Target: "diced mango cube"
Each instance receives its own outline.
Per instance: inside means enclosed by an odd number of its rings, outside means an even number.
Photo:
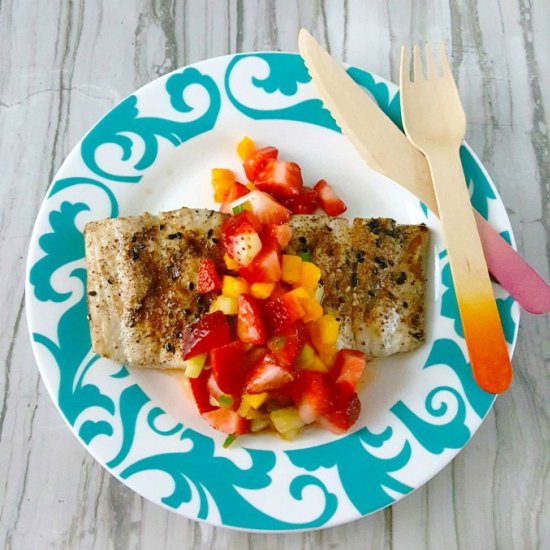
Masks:
[[[184,361],[185,371],[185,376],[189,378],[198,378],[202,371],[206,361],[207,353],[203,353],[192,357]]]
[[[339,331],[339,327],[340,323],[336,319],[336,318],[329,314],[321,316],[317,321],[319,328],[319,334],[321,343],[326,345],[335,344],[337,340]]]
[[[232,258],[226,253],[224,255],[224,260],[226,267],[228,270],[237,271],[239,266],[239,264]]]
[[[243,161],[255,151],[255,145],[251,138],[246,136],[237,144],[237,154]]]
[[[320,268],[311,262],[306,261],[302,261],[301,268],[300,276],[298,282],[299,285],[304,287],[308,289],[315,289],[320,281],[321,276],[321,272]]]
[[[249,286],[247,282],[243,279],[239,277],[235,277],[224,274],[222,284],[222,294],[225,296],[231,296],[236,298],[241,294],[249,291]]]
[[[265,299],[269,297],[273,291],[275,287],[275,283],[253,283],[250,287],[250,292],[254,298],[259,299]]]
[[[246,419],[250,420],[262,418],[262,415],[252,407],[251,407],[249,403],[243,400],[242,400],[238,409],[237,412],[240,416]]]
[[[305,314],[302,320],[306,323],[319,319],[323,314],[323,308],[319,302],[312,298],[307,298],[302,301],[302,305],[305,311]]]
[[[290,292],[293,294],[297,296],[301,299],[310,299],[310,294],[307,289],[301,286],[295,288]]]
[[[269,426],[269,422],[267,419],[263,418],[258,418],[260,419],[252,419],[250,423],[250,430],[254,433],[262,430]]]
[[[300,280],[302,263],[302,259],[298,255],[294,255],[282,254],[282,273],[281,277],[284,282],[291,284],[296,283]]]
[[[315,351],[313,347],[306,343],[303,347],[297,359],[297,363],[296,364],[298,368],[306,369],[313,363],[315,356]]]
[[[216,202],[220,202],[224,201],[231,187],[236,181],[234,173],[231,170],[219,168],[212,168],[212,183],[214,190],[214,199]]]
[[[210,312],[218,311],[222,311],[226,315],[237,315],[238,311],[238,305],[237,298],[233,296],[220,295],[213,300],[210,307]]]
[[[267,391],[262,393],[254,394],[243,394],[242,400],[248,403],[252,408],[257,409],[264,403],[268,395]]]

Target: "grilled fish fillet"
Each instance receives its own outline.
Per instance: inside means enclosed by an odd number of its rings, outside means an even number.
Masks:
[[[211,258],[222,272],[225,268],[219,227],[227,215],[209,210],[183,208],[153,216],[149,214],[87,223],[84,231],[88,280],[88,302],[93,352],[133,367],[184,368],[179,348],[184,326],[208,311],[213,295],[200,296],[196,290],[198,266],[202,259]],[[323,309],[340,320],[339,347],[356,348],[373,357],[413,350],[424,341],[424,299],[425,277],[424,266],[429,232],[424,225],[399,225],[390,219],[355,219],[350,227],[347,219],[316,215],[295,215],[290,219],[293,234],[286,253],[310,252],[314,263],[321,267],[324,292]]]

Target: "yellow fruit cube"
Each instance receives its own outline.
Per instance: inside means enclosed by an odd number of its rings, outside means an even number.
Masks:
[[[269,426],[269,422],[267,419],[263,418],[258,418],[260,419],[255,419],[251,420],[250,427],[251,432],[255,433],[256,432],[260,431]]]
[[[283,433],[299,429],[303,427],[305,423],[300,416],[296,408],[292,407],[286,407],[286,408],[274,410],[270,414],[270,419],[274,427],[279,433]]]
[[[185,371],[185,376],[188,378],[198,378],[202,371],[206,361],[208,353],[203,353],[188,359],[184,361]]]
[[[300,275],[298,282],[299,285],[304,287],[308,289],[315,289],[317,286],[321,277],[321,272],[320,268],[311,262],[306,261],[302,261]]]
[[[307,298],[302,301],[302,305],[304,309],[305,314],[302,320],[306,323],[319,319],[323,314],[323,308],[319,302],[312,298]]]
[[[238,311],[238,305],[237,298],[233,296],[220,295],[212,302],[210,308],[210,312],[218,311],[222,311],[226,315],[237,315]]]
[[[254,394],[243,394],[242,399],[245,402],[249,404],[252,408],[257,409],[264,403],[268,395],[267,391],[262,393]]]
[[[236,298],[241,294],[249,291],[249,286],[247,282],[242,278],[225,275],[224,274],[222,284],[222,294],[225,296],[231,296]]]
[[[246,419],[250,420],[262,418],[263,416],[253,408],[246,401],[242,400],[238,409],[237,412],[240,416]]]
[[[250,291],[253,297],[257,299],[265,299],[269,297],[273,291],[275,287],[275,283],[253,283],[250,287]]]
[[[254,191],[256,188],[254,184],[255,183],[249,182],[245,185],[250,191]]]
[[[231,187],[236,181],[234,173],[231,170],[219,168],[212,168],[212,183],[214,190],[214,200],[217,202],[222,202],[225,198]]]
[[[243,161],[255,151],[255,146],[253,141],[246,135],[239,143],[237,146],[237,153]]]
[[[302,300],[306,299],[310,299],[310,294],[306,288],[300,286],[295,288],[294,288],[290,293],[295,295]]]
[[[297,359],[297,367],[300,368],[306,369],[312,364],[315,357],[315,350],[309,344],[305,344],[302,349]]]
[[[325,345],[331,345],[336,343],[338,336],[340,323],[332,315],[326,314],[317,320],[319,330],[320,342]]]
[[[282,256],[281,277],[284,282],[291,284],[296,283],[300,280],[302,263],[302,259],[298,255],[293,255],[283,254]]]
[[[232,258],[226,253],[224,255],[224,261],[227,269],[230,270],[234,271],[238,270],[239,264]]]

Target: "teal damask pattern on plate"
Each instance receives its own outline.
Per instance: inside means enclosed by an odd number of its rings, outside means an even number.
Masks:
[[[462,449],[490,408],[495,397],[480,390],[474,382],[463,348],[463,338],[449,268],[441,251],[439,279],[442,290],[436,318],[450,327],[444,336],[429,342],[425,357],[412,367],[419,376],[430,376],[431,372],[445,373],[445,383],[434,384],[420,396],[421,410],[403,395],[382,413],[386,424],[378,434],[363,426],[353,433],[305,447],[279,443],[271,449],[256,449],[252,437],[239,448],[221,452],[214,436],[205,428],[204,434],[186,425],[186,419],[173,417],[148,394],[128,368],[111,363],[93,354],[88,330],[83,236],[79,218],[123,215],[126,211],[124,193],[139,189],[142,178],[159,162],[160,152],[182,147],[199,137],[229,130],[223,126],[223,114],[237,115],[244,121],[276,121],[320,127],[323,131],[340,132],[333,119],[312,91],[309,75],[299,55],[270,52],[229,56],[200,63],[165,76],[124,100],[91,129],[57,175],[42,206],[30,248],[27,287],[27,309],[37,362],[52,398],[74,432],[95,457],[123,482],[149,499],[197,520],[244,529],[274,531],[318,528],[352,520],[391,504],[399,496],[407,495],[425,479],[427,470],[433,474],[445,465],[443,451]],[[500,200],[478,161],[466,147],[460,153],[475,207],[492,222],[491,202]],[[370,93],[393,122],[400,126],[399,100],[395,86],[366,71],[352,67],[347,72]],[[497,301],[508,343],[514,345],[519,315],[512,298],[502,295]],[[276,480],[287,479],[277,499],[267,496]],[[510,225],[506,219],[495,219],[510,240]],[[471,410],[477,421],[467,420]],[[162,105],[164,116],[155,114]],[[253,493],[262,498],[248,498]]]

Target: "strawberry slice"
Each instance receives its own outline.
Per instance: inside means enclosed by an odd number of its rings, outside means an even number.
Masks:
[[[300,353],[305,343],[306,337],[306,330],[304,324],[298,320],[280,334],[269,339],[267,343],[268,348],[279,362],[283,366],[288,367],[294,364],[296,359]]]
[[[250,191],[247,187],[239,182],[235,182],[235,183],[231,185],[224,200],[220,206],[220,212],[225,213],[232,214],[230,207],[230,203],[239,198],[249,193]]]
[[[330,372],[331,376],[336,382],[338,384],[348,384],[352,391],[356,391],[360,379],[364,370],[366,363],[366,355],[359,351],[348,349],[341,349],[338,353],[333,367]]]
[[[284,334],[291,326],[291,325],[304,316],[305,312],[298,297],[290,291],[281,296],[271,297],[265,302],[264,308],[266,319],[271,333],[277,335]]]
[[[244,363],[245,350],[244,345],[241,341],[235,341],[228,344],[210,350],[209,356],[213,375],[218,387],[223,393],[235,396],[240,395],[246,374]]]
[[[202,414],[203,418],[215,429],[228,434],[239,435],[245,434],[249,432],[249,421],[241,417],[234,411],[228,408],[219,408]]]
[[[257,188],[270,194],[277,199],[283,199],[298,196],[302,188],[303,184],[300,167],[297,163],[273,159],[269,159],[254,180],[254,184]]]
[[[186,327],[183,332],[182,345],[182,352],[184,360],[194,356],[208,351],[213,348],[229,343],[230,339],[230,328],[226,316],[220,311],[208,313],[198,320]]]
[[[324,212],[330,216],[337,216],[343,213],[347,208],[344,202],[342,201],[325,180],[320,180],[314,187],[314,189],[317,193],[320,205]]]
[[[261,310],[259,305],[254,297],[247,293],[243,293],[238,296],[237,336],[243,342],[259,345],[265,344],[267,339],[267,334]]]
[[[200,294],[204,294],[221,289],[221,281],[216,268],[215,262],[209,258],[201,261],[198,271],[198,280],[197,289]]]
[[[291,212],[276,201],[268,194],[259,190],[254,190],[230,203],[231,211],[235,208],[241,205],[254,214],[259,221],[264,224],[278,224],[287,222],[290,216]]]
[[[278,389],[292,381],[294,377],[293,373],[287,368],[281,366],[274,356],[268,351],[264,356],[259,359],[248,376],[245,386],[246,393],[261,393]]]
[[[351,391],[348,383],[335,383],[331,390],[331,400],[329,409],[323,416],[318,419],[319,423],[325,428],[337,434],[345,433],[358,419],[361,409],[361,404],[357,394],[353,391]]]
[[[210,374],[207,370],[203,369],[200,375],[196,378],[187,378],[195,403],[200,414],[213,410],[215,408],[210,404],[209,399],[210,393],[208,387],[208,381]]]
[[[249,181],[254,181],[269,159],[276,159],[278,155],[278,150],[273,147],[265,147],[255,151],[246,158],[243,164],[245,173]]]
[[[318,195],[314,189],[310,187],[304,186],[298,195],[293,197],[281,199],[281,204],[290,210],[294,214],[311,214],[315,212],[319,206]]]
[[[245,210],[236,215],[226,219],[221,226],[221,233],[224,245],[228,255],[241,265],[245,266],[249,265],[258,254],[262,247],[261,239],[256,229],[260,224],[251,212]]]
[[[301,370],[296,384],[296,391],[298,395],[296,403],[300,417],[308,424],[317,420],[328,412],[330,405],[330,386],[326,374],[314,371]]]
[[[273,242],[268,245],[264,244],[261,250],[249,265],[242,266],[239,270],[239,274],[250,283],[259,282],[278,282],[281,278],[281,269],[278,248]]]

